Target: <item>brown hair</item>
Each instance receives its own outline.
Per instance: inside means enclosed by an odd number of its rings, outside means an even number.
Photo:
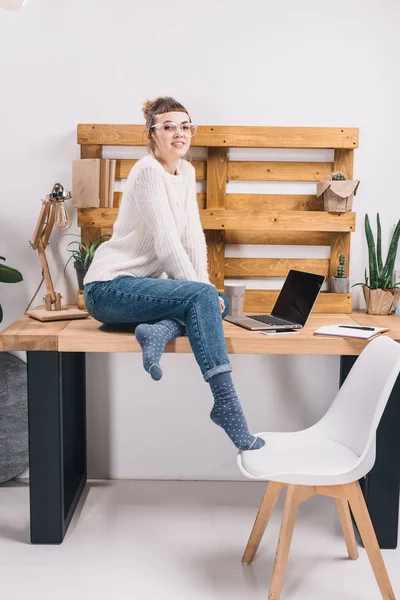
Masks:
[[[146,121],[146,133],[150,150],[154,155],[155,145],[154,138],[152,133],[151,126],[155,124],[155,117],[160,114],[174,111],[187,113],[189,117],[189,121],[191,122],[191,118],[186,108],[172,97],[158,97],[152,100],[146,100],[143,104],[142,110]]]

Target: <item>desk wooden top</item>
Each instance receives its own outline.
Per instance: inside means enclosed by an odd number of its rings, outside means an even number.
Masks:
[[[364,340],[322,336],[316,336],[312,333],[322,325],[343,323],[389,327],[387,335],[400,342],[400,317],[396,315],[384,316],[368,315],[363,311],[355,311],[350,314],[312,314],[306,325],[298,334],[269,336],[246,330],[227,322],[223,322],[228,354],[281,354],[358,355],[368,342]],[[0,333],[0,351],[12,350],[78,352],[139,352],[140,348],[131,330],[119,331],[106,328],[92,318],[69,321],[41,322],[25,315]],[[166,352],[189,353],[191,349],[187,337],[182,337],[168,343]]]

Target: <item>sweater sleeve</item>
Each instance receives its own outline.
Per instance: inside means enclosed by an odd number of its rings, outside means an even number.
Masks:
[[[198,281],[199,279],[193,266],[183,246],[178,233],[174,217],[172,213],[162,173],[152,168],[144,168],[138,176],[134,186],[133,194],[139,214],[153,236],[155,252],[164,270],[171,279]]]
[[[197,200],[194,168],[193,170],[193,179],[190,183],[189,198],[189,212],[186,227],[183,233],[182,240],[183,245],[196,272],[198,279],[204,283],[210,284],[208,272],[207,247],[205,237],[200,218]]]

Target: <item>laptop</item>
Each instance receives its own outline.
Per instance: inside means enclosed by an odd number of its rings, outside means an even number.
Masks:
[[[233,316],[226,316],[225,320],[250,330],[282,330],[299,329],[304,326],[311,312],[319,293],[325,277],[320,275],[294,270],[290,270],[273,308],[271,315],[255,315],[247,316],[243,315]]]

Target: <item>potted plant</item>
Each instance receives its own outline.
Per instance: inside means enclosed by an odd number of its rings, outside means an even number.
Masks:
[[[374,238],[367,213],[365,217],[365,230],[368,247],[369,261],[369,278],[367,275],[367,269],[365,269],[365,282],[354,284],[355,285],[362,285],[368,314],[391,314],[395,312],[397,303],[400,298],[400,282],[393,281],[394,266],[397,253],[400,235],[400,218],[393,233],[385,263],[383,264],[382,258],[381,241],[382,236],[380,218],[378,212],[377,217],[377,235],[376,248]]]
[[[349,278],[345,276],[345,265],[346,257],[344,254],[340,254],[338,260],[338,265],[336,275],[331,277],[331,291],[334,293],[349,293]]]
[[[74,259],[74,265],[77,274],[78,286],[77,307],[82,310],[86,309],[83,292],[84,286],[83,281],[87,271],[93,259],[94,254],[99,245],[102,243],[105,238],[111,237],[108,233],[100,236],[90,243],[74,240],[67,245],[67,250],[72,253],[65,266],[64,271],[65,272],[66,268],[71,259]],[[75,244],[75,248],[70,248]]]
[[[74,259],[74,266],[76,270],[79,290],[84,290],[83,280],[90,265],[93,259],[95,251],[105,238],[112,237],[108,234],[105,234],[100,236],[90,243],[75,240],[69,243],[67,247],[68,252],[71,252],[71,256],[65,265],[64,272],[71,259]],[[76,246],[72,248],[73,245],[77,245]]]
[[[17,270],[13,268],[6,265],[0,263],[0,282],[5,283],[15,283],[19,282],[23,280],[22,274]],[[0,324],[3,319],[3,314],[1,304],[0,306]],[[0,260],[5,261],[4,257],[0,256]]]
[[[347,180],[345,175],[341,172],[333,172],[330,177],[330,180],[317,182],[317,195],[318,197],[322,195],[324,204],[324,210],[328,212],[334,212],[339,213],[351,211],[353,199],[359,185],[359,180]]]

